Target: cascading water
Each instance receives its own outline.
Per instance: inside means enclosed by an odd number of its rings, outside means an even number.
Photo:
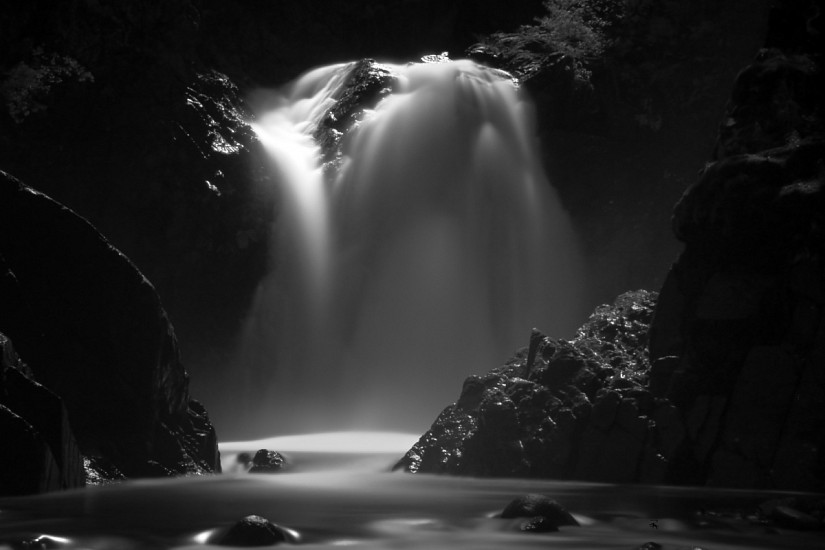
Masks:
[[[468,60],[388,67],[398,76],[393,90],[358,127],[343,136],[343,161],[334,176],[325,180],[319,165],[321,154],[311,135],[346,83],[354,64],[325,67],[308,73],[269,102],[267,110],[259,114],[255,129],[270,153],[281,199],[273,235],[272,271],[261,284],[242,339],[238,361],[251,387],[267,391],[254,415],[265,420],[262,432],[342,429],[425,429],[443,407],[456,398],[464,378],[502,363],[527,342],[532,326],[558,336],[568,336],[583,317],[578,298],[583,273],[573,232],[537,156],[531,105],[509,79]]]

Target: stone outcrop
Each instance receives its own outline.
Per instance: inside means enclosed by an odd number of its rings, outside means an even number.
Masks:
[[[188,377],[179,360],[175,333],[152,286],[126,257],[113,247],[83,218],[6,174],[0,172],[0,280],[0,330],[10,337],[38,382],[61,397],[68,414],[68,419],[83,455],[105,458],[128,476],[161,475],[215,471],[219,468],[215,435],[204,409],[189,397]],[[56,423],[68,434],[68,424],[59,404],[25,409],[20,398],[18,403],[8,408],[34,425],[49,443],[55,440],[47,423]],[[17,369],[5,370],[4,388],[10,396],[22,394],[19,388],[27,383]],[[75,462],[65,442],[51,444],[58,465]],[[46,417],[43,424],[36,421],[39,414]]]
[[[571,341],[554,339],[534,331],[528,348],[523,349],[505,365],[484,375],[467,377],[459,399],[441,413],[431,428],[395,467],[411,472],[447,473],[480,476],[554,477],[617,482],[664,481],[668,474],[660,467],[654,480],[641,463],[662,461],[660,453],[674,454],[681,443],[671,418],[675,412],[668,402],[656,402],[646,388],[649,369],[645,338],[655,303],[655,293],[637,291],[620,296],[613,305],[600,307]]]
[[[344,135],[356,128],[379,102],[393,91],[398,77],[388,66],[378,63],[372,59],[363,59],[353,64],[348,73],[345,80],[332,97],[335,102],[318,123],[313,136],[322,149],[325,173],[331,174],[340,167],[343,155],[341,148],[341,141]]]

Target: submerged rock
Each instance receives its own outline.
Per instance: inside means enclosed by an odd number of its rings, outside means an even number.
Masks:
[[[275,545],[284,542],[294,542],[294,538],[289,531],[260,516],[254,515],[249,515],[239,521],[230,528],[216,543],[222,546],[238,546],[243,547]]]
[[[542,532],[557,531],[559,526],[580,526],[579,522],[558,502],[544,495],[536,494],[528,494],[510,502],[501,513],[501,518],[505,519],[520,518],[530,518],[525,522],[521,523],[520,529],[524,531]]]

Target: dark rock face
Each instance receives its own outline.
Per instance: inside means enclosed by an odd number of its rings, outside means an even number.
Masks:
[[[0,253],[4,261],[0,329],[9,335],[39,381],[63,399],[80,448],[85,455],[106,457],[128,476],[212,471],[219,467],[214,432],[203,408],[189,398],[187,373],[180,364],[175,334],[152,286],[125,256],[110,245],[90,224],[66,208],[27,187],[5,173],[0,173]]]
[[[16,354],[9,339],[0,334],[0,423],[4,451],[0,455],[0,494],[27,494],[83,486],[85,477],[82,459],[71,428],[66,410],[61,399],[42,385],[32,380],[32,373]]]
[[[764,51],[755,64],[740,74],[720,135],[716,161],[705,169],[700,180],[685,193],[674,212],[674,230],[686,248],[668,275],[651,332],[651,357],[654,362],[665,358],[673,367],[660,386],[661,394],[676,403],[690,421],[691,438],[702,443],[695,457],[710,484],[760,488],[821,489],[825,480],[825,388],[825,314],[825,235],[821,232],[825,218],[825,181],[821,172],[825,151],[823,126],[822,69],[816,58]]]

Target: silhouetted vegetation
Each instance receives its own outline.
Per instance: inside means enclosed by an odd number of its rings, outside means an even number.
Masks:
[[[545,15],[535,18],[535,24],[523,25],[513,32],[496,32],[483,39],[480,45],[495,55],[507,60],[507,65],[525,68],[528,74],[519,74],[520,77],[529,76],[530,72],[538,70],[545,64],[564,60],[574,72],[575,78],[579,83],[588,83],[591,75],[589,64],[603,56],[611,41],[608,29],[624,18],[627,3],[618,0],[544,0]]]

